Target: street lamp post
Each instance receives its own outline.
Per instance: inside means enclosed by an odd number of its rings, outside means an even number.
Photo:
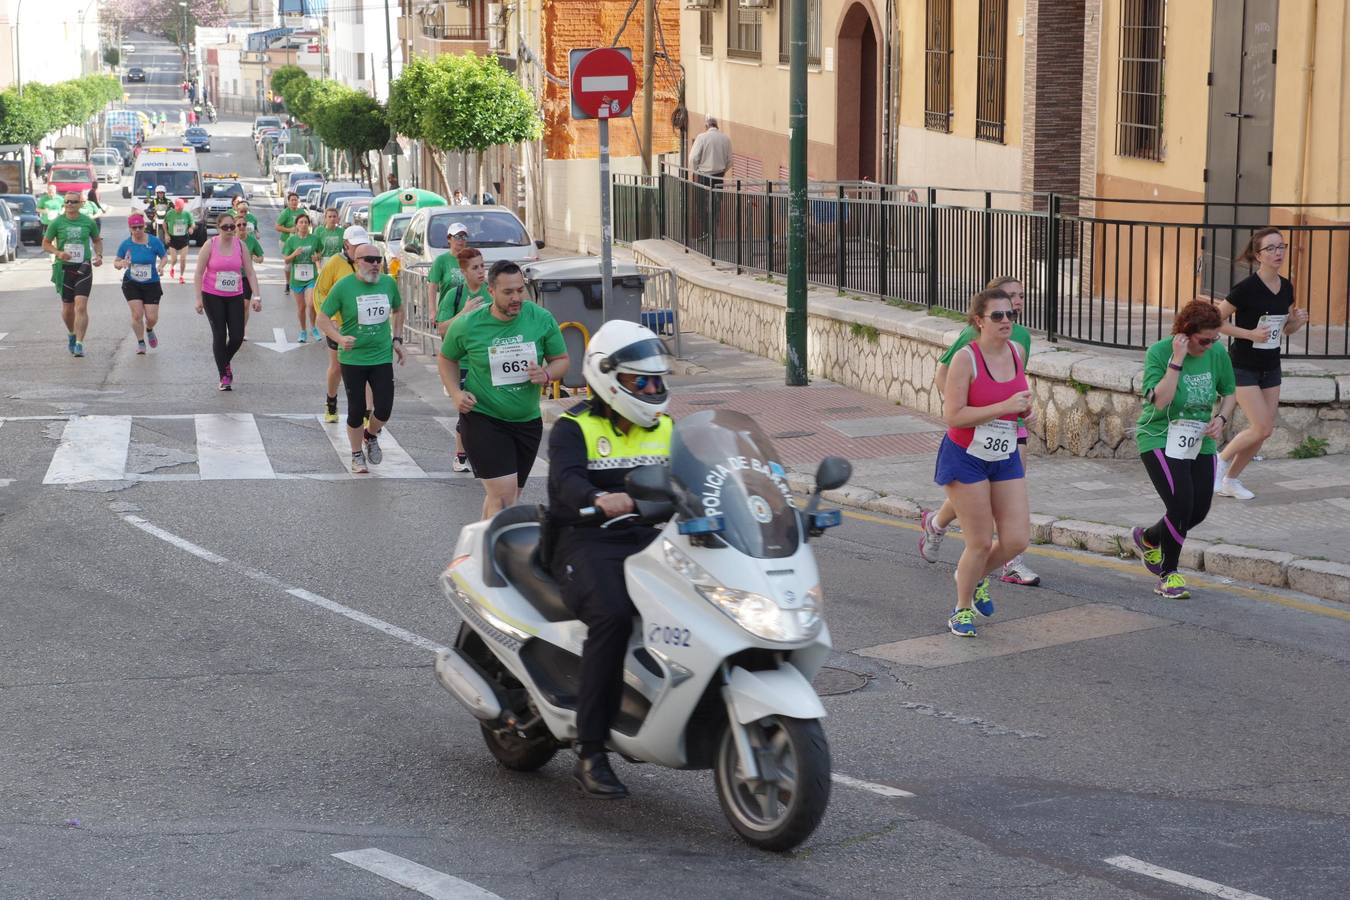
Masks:
[[[387,67],[387,92],[386,103],[392,90],[393,72],[392,49],[392,41],[390,21],[390,11],[389,0],[384,0],[384,14],[386,37]],[[396,185],[399,184],[398,153],[394,151],[391,155],[391,172]],[[391,125],[390,134],[390,143],[395,151],[398,149],[394,130]]]
[[[21,72],[21,66],[20,51],[22,43],[21,32],[21,13],[23,0],[18,0],[15,13],[14,38],[15,80],[17,93],[21,98],[23,94],[23,84]]]

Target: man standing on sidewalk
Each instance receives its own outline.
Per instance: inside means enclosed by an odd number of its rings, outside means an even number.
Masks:
[[[708,211],[699,217],[706,217],[697,230],[702,237],[707,237],[717,219],[718,196],[726,173],[732,162],[732,147],[730,138],[720,131],[718,120],[710,115],[706,120],[705,131],[695,139],[690,156],[690,166],[693,170],[695,179],[709,193],[709,199],[697,204],[700,211]]]

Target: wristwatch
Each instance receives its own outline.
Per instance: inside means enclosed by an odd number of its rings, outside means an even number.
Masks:
[[[400,344],[404,343],[404,339],[400,336],[396,336],[392,338],[392,342],[395,343]]]

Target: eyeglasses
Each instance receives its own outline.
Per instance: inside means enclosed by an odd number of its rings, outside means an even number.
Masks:
[[[144,225],[129,225],[130,230],[135,231],[140,230],[144,230],[146,226]]]
[[[1203,347],[1207,347],[1213,344],[1217,341],[1217,338],[1211,338],[1193,337],[1199,345]]]
[[[1006,320],[1012,322],[1017,318],[1015,311],[994,310],[986,314],[986,317],[995,322],[1000,322]]]
[[[1275,245],[1270,245],[1260,248],[1259,252],[1274,251],[1281,252],[1287,249],[1288,245],[1286,244],[1277,244]]]
[[[654,386],[655,390],[659,392],[664,390],[664,384],[663,377],[658,375],[637,375],[634,381],[634,388],[639,391],[645,390],[649,385]]]
[[[224,224],[218,226],[218,230],[222,232],[232,232],[236,230],[236,226],[231,224],[232,225],[222,225]]]
[[[376,255],[358,256],[359,261],[369,264],[374,264],[383,262],[383,257]]]
[[[69,206],[80,206],[82,202],[78,201],[65,201],[64,205]]]

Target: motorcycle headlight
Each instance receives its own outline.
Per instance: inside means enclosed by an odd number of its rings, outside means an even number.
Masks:
[[[777,642],[799,642],[812,639],[820,632],[822,625],[820,613],[824,596],[819,585],[812,588],[798,605],[788,608],[775,599],[758,593],[727,588],[667,539],[663,544],[664,556],[669,566],[688,580],[702,596],[748,632],[760,638]]]

